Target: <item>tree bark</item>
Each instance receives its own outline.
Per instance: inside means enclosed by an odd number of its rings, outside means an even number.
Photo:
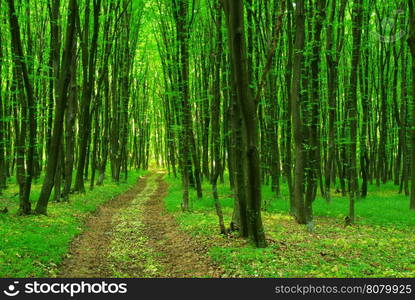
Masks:
[[[90,139],[91,113],[90,109],[92,96],[95,84],[95,73],[97,44],[99,29],[99,19],[101,3],[101,0],[93,0],[94,16],[93,34],[90,48],[88,50],[89,38],[89,6],[90,0],[87,0],[86,5],[84,31],[82,36],[81,44],[82,52],[83,78],[82,101],[81,105],[80,132],[80,139],[77,170],[75,187],[75,191],[83,193],[85,192],[84,179],[84,174],[86,165],[88,148]]]
[[[228,19],[227,23],[230,43],[231,47],[232,69],[233,79],[235,82],[237,103],[241,109],[246,131],[246,142],[247,148],[245,153],[247,165],[247,173],[248,177],[246,191],[247,189],[247,207],[248,231],[250,239],[256,247],[266,247],[265,235],[262,222],[261,213],[261,196],[260,165],[258,147],[258,129],[257,106],[251,93],[247,63],[244,26],[244,12],[243,1],[239,0],[224,1],[225,9]]]
[[[36,214],[47,214],[47,206],[54,183],[55,175],[59,161],[59,154],[62,143],[62,136],[65,112],[68,96],[68,89],[71,78],[71,67],[73,63],[74,55],[73,51],[75,42],[75,38],[77,6],[77,0],[70,0],[67,26],[65,47],[63,53],[62,64],[58,86],[58,98],[56,102],[54,123],[50,146],[45,178],[36,208]]]
[[[294,132],[295,152],[294,190],[295,216],[298,223],[302,224],[306,224],[308,221],[305,208],[303,191],[304,181],[304,156],[303,123],[301,117],[301,101],[300,97],[301,89],[301,78],[303,54],[305,43],[305,25],[304,4],[304,0],[299,0],[296,4],[295,16],[296,28],[294,51],[293,72],[291,91],[291,102],[292,120]]]
[[[347,124],[350,131],[350,139],[348,163],[349,193],[349,222],[354,224],[355,216],[355,200],[358,190],[357,179],[356,152],[357,136],[357,87],[358,73],[360,60],[362,23],[363,11],[363,0],[354,0],[353,5],[352,19],[353,25],[352,35],[353,35],[352,61],[349,85],[347,108]]]
[[[20,33],[20,28],[17,17],[14,4],[14,0],[8,0],[9,10],[9,19],[13,56],[14,61],[20,76],[16,77],[24,87],[26,94],[26,106],[28,113],[27,118],[29,119],[22,122],[27,122],[29,126],[29,141],[27,158],[26,162],[27,174],[25,174],[23,189],[20,194],[20,200],[19,213],[25,215],[31,212],[30,194],[32,182],[34,175],[34,159],[36,143],[36,129],[35,104],[34,94],[28,71],[27,65],[24,59],[23,51]],[[25,134],[26,130],[22,131],[22,135]],[[22,136],[24,141],[25,136]]]
[[[220,232],[224,235],[226,232],[221,205],[218,197],[217,186],[217,182],[222,166],[220,155],[220,125],[219,121],[220,115],[220,104],[221,100],[220,87],[220,77],[222,54],[222,12],[220,4],[220,0],[217,0],[216,7],[217,5],[216,13],[217,15],[215,20],[217,31],[217,40],[215,57],[214,76],[214,88],[213,86],[214,93],[211,106],[212,134],[212,142],[213,158],[214,162],[213,166],[211,182],[215,208],[218,217]]]
[[[2,75],[1,77],[2,72],[3,58],[2,37],[2,33],[0,30],[0,195],[2,192],[2,190],[6,188],[7,171],[6,164],[5,146],[6,142],[5,125],[6,122],[4,120],[5,116],[5,112],[2,91],[1,86],[2,88]],[[1,9],[1,3],[0,6]]]

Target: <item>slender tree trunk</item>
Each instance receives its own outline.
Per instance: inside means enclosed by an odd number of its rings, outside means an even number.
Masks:
[[[219,226],[221,234],[225,234],[226,232],[221,205],[219,201],[217,189],[217,181],[221,170],[220,145],[220,125],[219,121],[220,115],[220,103],[221,99],[220,90],[220,77],[222,54],[222,12],[220,4],[220,0],[217,0],[216,6],[218,6],[216,10],[217,14],[215,21],[217,29],[217,41],[215,57],[214,90],[214,96],[212,100],[211,110],[212,130],[213,155],[214,163],[212,173],[212,180],[211,178],[212,189],[215,207],[219,222]]]
[[[305,24],[304,1],[300,0],[296,4],[295,17],[296,29],[294,49],[293,74],[291,92],[291,99],[292,121],[294,129],[295,153],[295,165],[294,188],[294,192],[295,214],[297,222],[301,224],[305,224],[308,222],[305,209],[303,190],[304,180],[304,170],[303,127],[303,123],[301,119],[301,101],[300,97],[301,87],[301,75],[304,46],[305,46]]]
[[[20,82],[24,87],[26,94],[26,104],[28,113],[27,118],[29,119],[22,122],[27,122],[29,126],[29,141],[27,158],[26,162],[27,174],[25,174],[23,189],[20,199],[19,213],[25,215],[31,213],[31,204],[29,200],[32,182],[34,175],[34,161],[36,142],[36,132],[37,130],[35,112],[35,102],[33,89],[30,81],[27,64],[24,59],[23,51],[20,33],[20,29],[14,5],[14,0],[8,0],[9,10],[9,19],[13,56],[15,64],[19,73],[17,77]],[[21,133],[25,134],[25,130]],[[21,137],[25,140],[25,136]]]
[[[6,115],[5,112],[5,104],[3,101],[2,88],[1,90],[2,84],[2,72],[3,58],[2,37],[2,33],[0,30],[0,195],[2,192],[2,190],[6,188],[7,171],[6,164],[6,157],[5,153],[6,147],[6,133],[5,129],[6,125],[4,121]],[[0,6],[1,9],[1,3]]]
[[[354,0],[353,5],[352,20],[353,18],[353,39],[352,62],[349,85],[349,98],[347,102],[347,121],[350,132],[350,139],[348,163],[349,191],[349,222],[353,224],[355,217],[355,199],[358,191],[357,178],[356,152],[357,136],[357,91],[358,71],[360,60],[362,23],[363,9],[363,0]]]
[[[328,149],[326,166],[325,171],[325,196],[327,201],[331,202],[331,196],[330,189],[332,181],[331,179],[334,172],[336,159],[336,143],[335,145],[336,133],[335,124],[336,120],[337,104],[338,76],[338,67],[341,49],[343,45],[344,29],[343,20],[347,2],[347,0],[342,0],[337,19],[335,18],[337,9],[336,7],[337,1],[331,1],[331,8],[327,31],[327,50],[326,59],[328,71],[327,75],[328,79],[328,107],[329,111],[328,130]],[[334,22],[337,20],[338,25],[337,36],[337,40],[335,39],[334,30]]]
[[[71,72],[70,79],[71,77],[70,86],[68,92],[68,103],[66,111],[66,135],[65,139],[66,141],[65,156],[65,184],[63,192],[63,197],[65,201],[69,201],[69,195],[71,191],[73,172],[75,153],[75,124],[77,112],[77,94],[76,73],[77,65],[76,60],[72,64],[71,68]],[[76,45],[74,45],[73,53],[77,52],[76,51]]]
[[[292,101],[291,94],[292,72],[293,54],[292,27],[292,8],[293,6],[291,0],[287,0],[287,35],[288,41],[287,52],[287,62],[285,74],[285,80],[287,93],[286,112],[285,121],[286,119],[286,130],[285,151],[284,172],[287,179],[288,188],[290,204],[290,211],[291,215],[295,215],[296,211],[294,198],[292,172],[292,133],[291,135],[292,127]]]
[[[86,172],[88,164],[87,165],[88,148],[90,141],[91,111],[90,111],[92,95],[93,95],[95,83],[95,73],[97,44],[99,29],[99,18],[100,14],[101,0],[93,0],[94,16],[93,34],[90,49],[88,49],[89,29],[89,6],[90,0],[87,0],[86,4],[85,21],[81,44],[82,51],[83,77],[83,83],[80,124],[81,125],[79,151],[78,158],[77,175],[76,173],[75,191],[80,192],[85,192],[84,179],[84,172]]]
[[[319,80],[320,62],[321,40],[321,33],[325,18],[326,0],[318,0],[316,4],[314,20],[315,26],[314,31],[312,52],[311,65],[311,76],[312,80],[311,85],[312,89],[311,96],[311,112],[309,129],[309,153],[308,157],[310,169],[307,179],[308,183],[307,185],[306,200],[305,198],[306,203],[307,215],[311,222],[312,216],[312,202],[315,200],[317,187],[317,180],[321,178],[321,161],[319,125],[320,119],[320,96],[319,87],[320,89]],[[324,195],[324,191],[320,192]]]

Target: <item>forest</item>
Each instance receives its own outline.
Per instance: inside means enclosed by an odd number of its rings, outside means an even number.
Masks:
[[[415,0],[0,0],[0,277],[317,277],[414,277],[415,270]]]

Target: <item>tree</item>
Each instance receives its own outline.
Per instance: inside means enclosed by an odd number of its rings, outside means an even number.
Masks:
[[[3,50],[2,37],[2,33],[0,30],[0,194],[5,187],[6,189],[7,171],[6,165],[5,138],[5,121],[4,104],[2,92],[2,67],[4,63],[3,60]],[[0,8],[1,10],[1,3]]]
[[[251,241],[258,247],[266,247],[265,235],[262,223],[261,214],[261,201],[259,156],[258,149],[258,122],[256,110],[257,106],[252,96],[249,86],[249,78],[247,66],[244,26],[244,10],[242,1],[223,1],[223,3],[228,20],[227,23],[229,44],[231,52],[232,72],[235,83],[237,104],[241,109],[246,132],[244,136],[247,148],[244,154],[247,166],[246,170],[248,175],[246,192],[247,206],[248,231]]]
[[[80,121],[81,129],[81,133],[77,171],[75,187],[74,189],[79,192],[85,192],[84,181],[84,174],[87,155],[87,149],[90,141],[91,105],[91,99],[93,94],[95,83],[96,54],[98,45],[98,34],[100,26],[99,22],[99,18],[101,6],[101,0],[93,0],[93,30],[91,43],[89,40],[89,29],[90,7],[90,0],[87,0],[84,21],[83,32],[80,33],[82,56],[83,85],[82,90],[81,117]]]
[[[296,3],[295,14],[295,19],[296,27],[294,49],[293,70],[291,92],[291,103],[292,119],[294,134],[295,150],[294,193],[295,217],[300,224],[307,224],[311,216],[307,216],[304,200],[304,193],[303,189],[304,181],[304,171],[303,124],[301,116],[301,81],[303,53],[305,44],[305,28],[304,1],[301,0]]]
[[[19,213],[25,215],[31,212],[30,194],[32,182],[34,175],[34,162],[36,139],[36,132],[35,103],[34,94],[28,71],[27,65],[24,59],[24,55],[22,45],[20,33],[20,28],[15,9],[14,0],[8,0],[9,12],[9,21],[12,45],[14,65],[19,86],[24,86],[26,95],[26,99],[22,99],[23,121],[29,125],[29,138],[27,154],[27,159],[25,163],[27,171],[21,171],[20,175],[24,176],[24,182],[20,186],[20,204]],[[24,143],[26,136],[26,124],[25,124],[20,133],[20,138],[23,142],[20,146],[24,148]],[[22,164],[19,169],[22,170],[25,168]]]
[[[334,25],[336,13],[337,1],[331,1],[331,8],[328,22],[326,44],[327,51],[326,58],[326,62],[328,70],[327,74],[328,98],[329,111],[328,130],[328,142],[327,157],[325,173],[325,190],[324,194],[329,203],[330,202],[331,196],[330,189],[335,160],[336,149],[335,148],[335,126],[337,106],[338,74],[338,68],[340,61],[340,54],[342,50],[344,42],[344,27],[343,23],[347,0],[342,0],[337,19],[338,28],[337,29],[337,36],[335,34]]]
[[[212,140],[213,158],[214,162],[213,165],[211,182],[214,201],[216,211],[219,221],[220,232],[224,234],[226,233],[221,206],[218,196],[217,187],[217,182],[222,166],[220,155],[220,124],[219,124],[221,96],[220,91],[220,77],[222,53],[222,11],[220,3],[220,0],[217,0],[216,7],[216,17],[214,20],[217,30],[217,41],[215,57],[216,57],[215,70],[214,77],[215,75],[214,84],[214,96],[212,100],[211,110],[212,118],[211,116],[212,124]]]
[[[71,67],[73,63],[74,55],[75,34],[76,30],[77,0],[71,0],[68,8],[69,10],[67,23],[65,47],[64,48],[58,84],[58,97],[56,102],[54,123],[52,136],[49,149],[48,160],[45,177],[40,196],[36,208],[36,213],[41,214],[46,214],[47,210],[47,205],[53,186],[59,158],[59,154],[62,147],[62,139],[65,111],[68,100],[68,91],[71,78]]]
[[[348,125],[350,132],[348,167],[349,187],[349,198],[350,202],[349,209],[349,215],[350,223],[353,223],[355,218],[355,200],[358,191],[356,158],[357,130],[357,91],[358,71],[360,59],[362,22],[363,14],[362,0],[354,0],[353,5],[352,19],[353,23],[353,40],[352,57],[348,96],[347,107]]]

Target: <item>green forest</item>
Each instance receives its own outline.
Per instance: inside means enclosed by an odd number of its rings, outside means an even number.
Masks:
[[[267,277],[273,278],[326,277],[415,277],[415,0],[0,0],[0,277],[116,278]]]

